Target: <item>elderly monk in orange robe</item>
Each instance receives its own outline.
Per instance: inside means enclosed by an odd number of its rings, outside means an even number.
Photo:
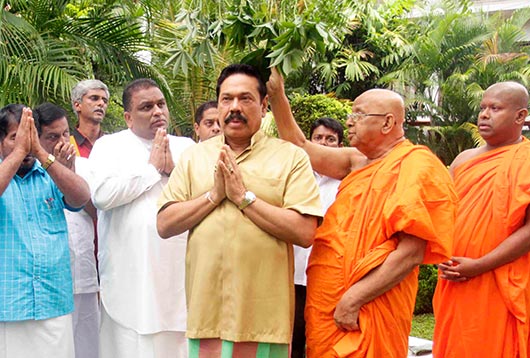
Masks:
[[[439,266],[440,276],[434,299],[434,306],[436,321],[434,339],[434,357],[496,357],[528,357],[530,353],[528,349],[530,310],[530,288],[529,284],[530,268],[530,169],[530,142],[520,135],[528,112],[529,95],[524,86],[514,82],[504,82],[492,85],[483,93],[478,120],[478,129],[486,144],[480,147],[464,151],[455,159],[450,168],[460,200],[456,223],[454,247],[454,258]]]
[[[417,286],[418,264],[423,263],[440,263],[450,257],[457,198],[447,169],[426,147],[414,145],[404,138],[404,103],[401,96],[389,90],[378,89],[367,91],[355,99],[352,113],[346,123],[350,144],[356,148],[330,148],[317,145],[307,140],[294,120],[283,87],[283,79],[274,69],[268,83],[268,93],[280,136],[304,148],[309,154],[314,171],[342,180],[335,202],[328,211],[317,233],[309,261],[306,312],[307,355],[311,358],[344,357],[406,357]]]

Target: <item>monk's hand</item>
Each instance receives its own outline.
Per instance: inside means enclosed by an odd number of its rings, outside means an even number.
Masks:
[[[465,257],[452,257],[449,261],[439,264],[438,267],[440,271],[440,278],[455,282],[463,282],[483,273],[480,269],[480,267],[477,260]]]
[[[340,329],[344,331],[352,331],[359,330],[359,326],[358,321],[360,308],[361,306],[356,304],[351,296],[348,291],[343,295],[341,299],[338,303],[335,309],[334,315],[334,319],[336,326]]]
[[[234,154],[228,145],[224,145],[221,150],[219,163],[219,167],[223,172],[226,197],[238,207],[244,199],[246,190],[243,180],[242,175],[236,162]]]
[[[271,74],[266,84],[267,89],[267,93],[269,97],[269,99],[274,99],[277,95],[279,98],[282,94],[283,96],[284,88],[284,82],[283,78],[277,69],[277,68],[273,67],[272,69],[271,67]]]

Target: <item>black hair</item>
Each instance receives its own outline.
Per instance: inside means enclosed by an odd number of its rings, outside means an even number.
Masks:
[[[46,102],[34,108],[33,112],[33,116],[35,121],[35,125],[37,129],[39,136],[42,134],[42,128],[50,125],[57,120],[64,118],[67,118],[67,112],[61,107],[51,103]]]
[[[133,94],[138,91],[144,89],[148,89],[153,87],[160,88],[158,84],[154,80],[146,78],[142,78],[131,81],[127,84],[123,91],[122,100],[124,111],[130,111],[131,101]]]
[[[314,121],[311,126],[309,136],[310,140],[311,138],[313,133],[316,128],[320,126],[323,126],[329,129],[330,129],[336,133],[338,137],[338,142],[341,143],[343,142],[344,132],[344,128],[341,123],[334,119],[329,117],[321,117]]]
[[[12,123],[20,123],[23,108],[26,106],[19,104],[10,104],[0,109],[0,141],[3,141],[7,135],[9,126]]]
[[[266,85],[259,72],[256,68],[250,65],[244,64],[231,64],[223,69],[217,81],[216,92],[218,99],[220,92],[220,88],[223,82],[229,77],[235,74],[243,74],[257,79],[258,83],[258,91],[260,95],[260,100],[263,100],[267,94]]]
[[[217,101],[209,101],[202,104],[196,109],[194,119],[196,124],[199,125],[202,119],[204,112],[211,108],[215,108],[219,107]]]

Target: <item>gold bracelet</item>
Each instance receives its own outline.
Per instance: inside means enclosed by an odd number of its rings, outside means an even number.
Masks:
[[[42,168],[45,170],[49,170],[47,169],[54,163],[56,158],[55,157],[53,154],[49,154],[45,163],[42,164]]]
[[[209,201],[215,206],[216,206],[220,205],[214,201],[211,197],[211,192],[209,191],[205,194],[205,198]]]

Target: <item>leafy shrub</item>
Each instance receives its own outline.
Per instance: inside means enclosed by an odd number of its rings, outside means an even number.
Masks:
[[[347,116],[351,111],[351,102],[347,100],[339,100],[332,95],[317,94],[315,95],[302,95],[296,94],[291,98],[290,102],[293,114],[297,122],[304,133],[308,138],[312,123],[317,119],[323,117],[330,117],[335,119],[344,125]],[[345,138],[348,138],[345,133]]]
[[[433,313],[432,300],[437,281],[437,270],[436,266],[432,265],[420,265],[419,276],[419,282],[418,289],[415,306],[414,313],[415,314]]]

